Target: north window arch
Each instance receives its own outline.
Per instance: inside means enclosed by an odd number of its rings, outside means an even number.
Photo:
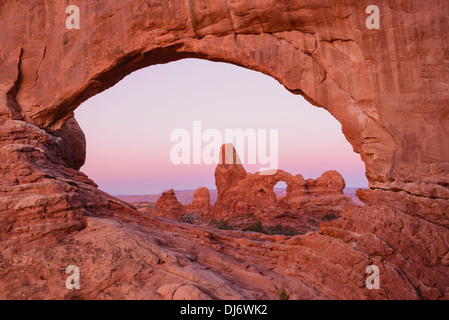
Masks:
[[[172,164],[168,156],[174,143],[169,141],[170,132],[180,127],[193,132],[192,123],[196,120],[202,120],[202,131],[216,127],[224,136],[225,129],[267,129],[274,128],[279,130],[279,169],[284,169],[294,174],[301,173],[307,178],[317,178],[326,170],[335,169],[343,174],[349,187],[366,187],[367,183],[363,173],[363,163],[353,151],[341,133],[340,124],[324,110],[315,108],[306,101],[288,92],[276,81],[259,73],[228,64],[195,59],[184,59],[172,63],[149,67],[134,73],[109,90],[88,100],[74,113],[87,137],[88,160],[82,170],[97,182],[104,191],[117,195],[155,193],[172,188],[189,189],[199,186],[214,187],[213,172],[216,165]],[[248,154],[246,154],[245,166],[250,173],[259,171],[261,164],[248,164]],[[188,170],[192,172],[184,185],[175,177],[182,177]],[[151,184],[154,180],[159,181],[159,185]],[[194,177],[200,177],[193,185]]]

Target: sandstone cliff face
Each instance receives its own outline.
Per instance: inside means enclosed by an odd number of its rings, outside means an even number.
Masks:
[[[449,174],[448,51],[449,9],[447,0],[421,1],[392,1],[378,4],[381,12],[381,30],[365,29],[365,1],[351,0],[287,1],[267,0],[255,2],[215,0],[200,4],[195,1],[146,1],[140,0],[85,2],[79,4],[82,17],[81,30],[66,30],[65,25],[65,3],[45,0],[22,1],[4,0],[0,4],[0,202],[0,298],[174,298],[178,297],[245,298],[275,298],[282,286],[296,298],[423,298],[436,299],[449,297]],[[266,236],[188,226],[140,214],[124,203],[98,190],[93,182],[76,169],[82,162],[83,144],[80,134],[76,149],[67,150],[65,130],[74,110],[81,102],[115,84],[132,71],[154,64],[194,57],[232,63],[269,74],[293,93],[302,95],[314,105],[326,108],[342,125],[343,133],[364,162],[371,189],[359,192],[367,206],[345,205],[341,219],[322,224],[320,230],[298,237]],[[78,264],[83,274],[81,291],[65,289],[65,266]],[[368,290],[364,285],[366,267],[372,263],[380,267],[382,281],[380,290]],[[66,156],[74,153],[77,160],[71,163]]]

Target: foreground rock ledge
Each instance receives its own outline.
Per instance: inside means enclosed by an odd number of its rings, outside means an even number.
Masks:
[[[277,298],[283,287],[292,298],[439,299],[449,297],[449,173],[448,52],[449,8],[446,0],[434,0],[431,4],[418,0],[379,4],[382,19],[380,30],[366,30],[366,2],[357,0],[281,1],[238,2],[210,1],[201,7],[194,1],[78,1],[83,18],[81,30],[65,30],[65,7],[62,2],[5,0],[0,5],[0,191],[0,298],[97,298],[199,298]],[[364,161],[371,189],[358,192],[367,206],[347,205],[340,219],[321,225],[320,231],[293,238],[226,231],[213,231],[140,214],[122,202],[98,190],[94,182],[77,170],[83,162],[85,144],[82,132],[71,118],[73,111],[81,102],[113,85],[131,72],[143,67],[189,57],[201,58],[232,63],[269,74],[293,93],[304,95],[312,104],[325,108],[340,121],[345,136]],[[78,265],[82,275],[81,290],[66,290],[64,269],[71,264]],[[378,291],[365,289],[366,268],[371,263],[380,267],[381,287]]]

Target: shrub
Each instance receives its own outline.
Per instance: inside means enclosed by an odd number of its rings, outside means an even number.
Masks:
[[[189,213],[184,215],[182,219],[182,220],[184,223],[188,223],[192,224],[199,223],[200,219],[198,215],[199,214]]]
[[[326,213],[324,217],[325,222],[326,221],[330,221],[335,219],[339,217],[336,214],[332,213]]]
[[[269,234],[270,233],[266,230],[264,228],[261,221],[259,220],[252,224],[242,229],[242,231],[250,231],[257,232],[265,234]]]
[[[281,293],[279,295],[279,299],[282,300],[289,300],[290,296],[286,293],[285,289],[282,289]]]
[[[285,227],[280,224],[277,224],[273,227],[268,227],[268,230],[270,234],[275,234],[288,236],[292,236],[297,234],[299,232],[297,232],[293,229],[289,227]]]
[[[229,225],[227,221],[222,218],[216,225],[218,229],[225,230],[233,230],[233,226]]]

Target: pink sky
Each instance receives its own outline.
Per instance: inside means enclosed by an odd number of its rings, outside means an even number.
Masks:
[[[203,186],[215,189],[214,178],[215,165],[174,165],[170,160],[170,150],[177,143],[170,141],[170,134],[173,130],[182,128],[192,132],[192,121],[201,121],[203,129],[215,128],[224,134],[224,129],[277,129],[279,133],[279,168],[294,174],[300,173],[306,178],[316,178],[328,170],[337,170],[344,176],[348,187],[367,187],[363,163],[342,134],[340,124],[325,110],[312,106],[301,97],[293,95],[275,80],[263,74],[228,64],[194,59],[187,59],[167,64],[154,66],[134,72],[113,87],[83,103],[74,113],[87,138],[87,160],[81,170],[97,183],[102,190],[115,195],[150,194],[169,189],[192,189]],[[248,172],[259,171],[260,165],[244,165]]]

